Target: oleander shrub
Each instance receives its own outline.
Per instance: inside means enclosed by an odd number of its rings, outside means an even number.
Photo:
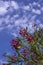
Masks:
[[[11,39],[11,46],[14,52],[15,52],[15,49],[18,55],[16,56],[15,54],[11,55],[8,55],[4,54],[5,57],[7,57],[8,64],[3,63],[5,64],[2,65],[16,65],[14,64],[18,65],[16,64],[17,62],[18,64],[19,65],[23,65],[24,61],[25,63],[25,65],[43,65],[43,28],[42,28],[38,30],[36,29],[33,34],[30,34],[28,31],[28,30],[27,26],[25,30],[24,28],[19,30],[19,35],[21,36]]]

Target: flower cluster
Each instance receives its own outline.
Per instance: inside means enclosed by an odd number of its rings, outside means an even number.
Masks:
[[[43,51],[41,52],[41,50],[43,50],[43,29],[39,29],[39,30],[37,30],[33,33],[33,35],[30,34],[30,33],[28,33],[27,28],[26,29],[20,29],[19,33],[22,36],[18,37],[16,39],[13,39],[11,40],[11,45],[12,47],[15,48],[16,51],[18,55],[17,57],[15,55],[12,55],[12,56],[11,55],[7,56],[11,62],[8,63],[8,65],[12,65],[15,64],[17,61],[18,63],[21,62],[21,64],[20,65],[22,65],[22,62],[26,62],[26,65],[43,65]],[[22,52],[20,52],[20,49],[23,49]],[[7,65],[7,64],[3,63],[3,65]],[[6,55],[5,55],[6,53],[4,54],[5,57]],[[40,38],[40,40],[39,39]],[[42,49],[40,50],[40,49]],[[21,59],[23,59],[21,60]],[[19,64],[18,65],[19,65]]]
[[[17,40],[13,39],[11,41],[12,44],[11,44],[13,48],[16,48],[16,50],[19,46],[19,42]]]
[[[27,29],[20,29],[19,34],[24,37],[27,38],[28,37],[28,33]]]
[[[31,35],[29,36],[28,37],[28,41],[31,42],[33,41],[33,36]]]

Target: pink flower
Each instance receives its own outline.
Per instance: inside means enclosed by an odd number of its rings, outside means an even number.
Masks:
[[[13,39],[12,40],[12,47],[17,48],[18,48],[19,44],[19,42],[17,40]]]
[[[4,65],[8,65],[5,63],[1,64]]]
[[[28,41],[31,42],[33,41],[33,38],[31,34],[29,37],[28,35]]]
[[[19,34],[22,35],[22,36],[27,38],[28,34],[26,29],[20,29]]]

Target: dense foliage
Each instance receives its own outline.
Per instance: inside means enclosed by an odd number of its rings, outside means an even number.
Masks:
[[[35,32],[32,34],[29,33],[28,30],[26,26],[26,29],[20,29],[19,34],[21,35],[19,37],[16,37],[16,39],[13,39],[11,40],[11,46],[13,50],[15,52],[14,50],[16,50],[17,53],[18,55],[16,57],[15,54],[11,55],[4,54],[4,56],[8,58],[8,64],[5,64],[5,63],[3,65],[15,65],[15,63],[17,63],[18,62],[18,65],[23,65],[23,62],[25,62],[26,65],[43,65],[43,28],[38,30],[36,29]],[[17,65],[17,64],[16,64]]]

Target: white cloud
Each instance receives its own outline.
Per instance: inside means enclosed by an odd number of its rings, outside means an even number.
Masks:
[[[32,6],[32,3],[29,3],[29,6]]]
[[[0,15],[3,15],[7,13],[7,11],[5,7],[0,7]]]
[[[19,19],[17,20],[15,20],[15,26],[18,26],[20,24],[21,20]]]
[[[9,5],[7,1],[5,2],[1,1],[0,4],[0,15],[3,15],[7,13],[7,7],[9,7]]]
[[[41,7],[42,12],[43,11],[43,7]]]
[[[4,3],[4,7],[6,7],[6,8],[10,6],[9,3],[11,2],[6,1],[4,2],[2,3]]]
[[[31,33],[35,32],[34,31],[34,29],[32,27],[33,23],[31,21],[28,26],[28,31]]]
[[[31,20],[33,23],[36,17],[36,15],[35,15],[31,17]]]
[[[37,24],[41,24],[41,22],[38,18],[36,21]]]
[[[32,5],[35,6],[41,7],[41,5],[37,2],[33,2]]]
[[[21,7],[25,10],[28,10],[29,12],[30,8],[29,5]]]
[[[3,27],[3,23],[8,25],[9,23],[10,25],[10,21],[11,19],[9,15],[8,16],[0,18],[0,26]]]
[[[38,9],[35,9],[33,8],[33,5],[37,5],[38,7],[40,7],[40,4],[38,4],[36,2],[34,2],[32,4],[30,3],[28,5],[22,5],[22,6],[19,6],[19,4],[16,1],[11,1],[11,6],[13,6],[14,7],[14,9],[19,9],[20,10],[19,8],[21,8],[24,13],[23,16],[21,18],[19,18],[19,12],[14,15],[13,15],[13,17],[10,17],[10,15],[7,15],[5,18],[2,18],[0,19],[0,26],[2,26],[3,27],[2,24],[3,20],[7,25],[6,27],[3,28],[0,28],[0,30],[3,30],[4,28],[7,28],[8,29],[8,31],[11,31],[13,29],[13,27],[15,27],[18,28],[20,26],[25,28],[27,26],[29,27],[29,29],[34,31],[32,27],[32,24],[29,24],[31,21],[32,23],[35,22],[35,19],[37,15],[36,14],[41,14],[41,10]],[[5,14],[3,12],[5,12],[6,13],[7,12],[7,8],[9,6],[9,3],[7,1],[5,1],[5,5],[3,7],[0,7],[0,8],[2,8],[2,10],[1,13]],[[24,12],[24,11],[27,11],[28,10],[28,11],[30,10],[30,11],[32,11],[32,13]],[[15,33],[11,33],[16,36],[16,34]],[[12,8],[10,10],[13,11]],[[32,16],[33,13],[35,14]],[[20,13],[23,13],[20,11]],[[11,23],[14,25],[11,25]],[[5,7],[3,8],[3,7]],[[43,9],[43,8],[42,8]],[[11,12],[12,13],[12,12]],[[18,18],[18,19],[17,19]],[[29,25],[28,24],[29,24]]]
[[[15,1],[11,1],[11,6],[15,7],[14,8],[14,9],[18,9],[19,7],[18,3]]]
[[[15,21],[15,26],[20,26],[18,25],[25,24],[28,20],[29,19],[25,16],[23,16],[23,17],[16,20]]]
[[[38,3],[38,7],[41,7],[40,3],[39,5]]]
[[[19,14],[15,14],[17,15],[14,15],[14,19],[15,18],[19,17]]]
[[[32,9],[32,12],[36,14],[41,14],[41,11],[37,9],[36,11],[36,9]]]
[[[0,7],[4,7],[2,6],[8,7],[9,6],[9,2],[7,1],[0,1]]]
[[[33,5],[37,5],[37,2],[33,2]]]
[[[5,23],[8,24],[10,23],[10,15],[7,15],[4,19]]]
[[[10,30],[13,28],[13,25],[9,24],[5,27]]]

